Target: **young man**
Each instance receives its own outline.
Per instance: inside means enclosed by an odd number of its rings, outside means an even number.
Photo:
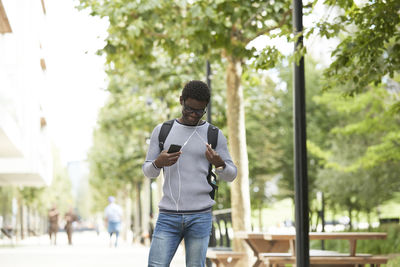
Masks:
[[[164,143],[164,150],[160,152],[159,141],[159,135],[162,124],[157,125],[152,133],[150,144],[143,170],[146,177],[153,178],[158,177],[162,168],[164,173],[163,196],[159,204],[159,213],[151,244],[148,267],[162,266],[164,267],[169,265],[180,243],[184,238],[186,257],[186,267],[204,267],[206,255],[212,224],[212,206],[216,203],[209,194],[212,189],[206,178],[208,174],[210,163],[214,166],[219,177],[224,180],[230,182],[234,180],[237,174],[237,169],[231,159],[227,146],[227,140],[219,129],[216,149],[215,150],[207,143],[208,123],[201,119],[210,100],[210,92],[208,86],[202,81],[190,81],[185,86],[180,97],[180,103],[182,107],[182,116],[175,120]],[[173,153],[166,153],[171,144],[182,145],[180,151]]]

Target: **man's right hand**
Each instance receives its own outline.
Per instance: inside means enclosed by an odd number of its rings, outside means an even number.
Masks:
[[[165,167],[166,166],[170,166],[176,163],[180,156],[182,152],[180,151],[173,153],[167,153],[167,151],[165,150],[163,150],[154,162],[155,165],[159,168]]]

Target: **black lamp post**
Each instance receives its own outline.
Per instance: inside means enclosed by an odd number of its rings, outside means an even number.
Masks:
[[[212,104],[211,97],[211,69],[209,61],[207,59],[206,64],[206,82],[209,88],[210,92],[210,99],[209,103],[207,107],[207,120],[210,124],[212,122],[211,115],[211,109],[212,107],[211,102]],[[212,231],[209,242],[208,246],[211,247],[215,247],[216,245],[216,240],[215,233],[214,224],[212,224]],[[213,265],[212,264],[211,260],[207,258],[206,261],[206,265],[207,267],[211,267]]]
[[[211,94],[211,69],[209,61],[207,59],[206,66],[206,81],[210,91],[210,96]],[[210,124],[212,122],[211,117],[211,109],[212,107],[211,102],[212,102],[210,97],[210,101],[207,107],[207,120]]]
[[[309,266],[309,243],[308,188],[307,165],[306,136],[305,92],[304,59],[302,56],[299,62],[294,62],[294,80],[293,101],[294,106],[293,110],[294,114],[294,163],[295,197],[295,212],[296,234],[296,266],[307,267]],[[296,51],[303,46],[303,38],[302,33],[303,29],[302,16],[302,0],[293,0],[293,15],[294,35],[301,35],[296,41],[294,50]]]

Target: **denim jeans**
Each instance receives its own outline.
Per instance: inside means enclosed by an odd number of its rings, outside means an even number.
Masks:
[[[111,244],[111,238],[113,233],[115,233],[116,236],[115,241],[115,247],[119,246],[118,245],[118,239],[121,226],[121,222],[117,222],[109,221],[108,224],[108,231],[110,235],[110,246]]]
[[[149,256],[148,267],[168,267],[182,239],[184,239],[185,248],[186,266],[189,267],[204,267],[208,244],[211,231],[212,219],[212,212],[207,213],[187,214],[176,214],[160,213],[158,217],[152,240]]]

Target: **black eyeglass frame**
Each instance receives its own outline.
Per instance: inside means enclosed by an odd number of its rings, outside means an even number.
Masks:
[[[207,106],[203,109],[194,109],[184,104],[186,103],[183,101],[183,111],[189,113],[194,113],[198,116],[203,116],[207,111]]]

